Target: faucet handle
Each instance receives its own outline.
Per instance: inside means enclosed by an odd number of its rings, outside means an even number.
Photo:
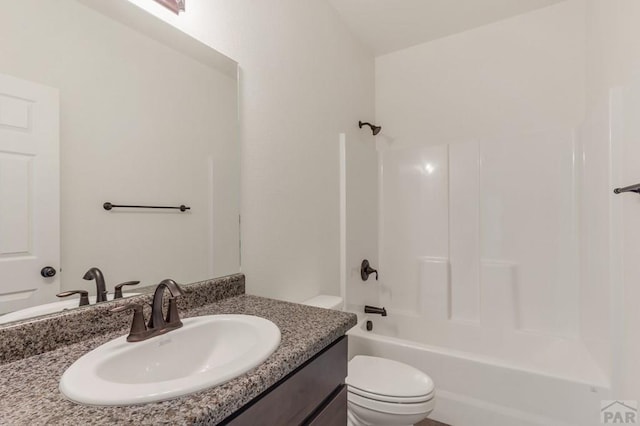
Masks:
[[[361,277],[363,281],[367,281],[370,275],[375,273],[376,279],[377,281],[378,279],[378,272],[377,270],[372,268],[370,265],[369,261],[365,259],[365,260],[362,261],[361,266]]]
[[[82,290],[71,290],[73,291],[68,291],[56,294],[57,297],[62,298],[70,296],[76,294],[80,294],[79,305],[80,306],[85,306],[90,304],[88,295],[88,291]]]
[[[127,337],[127,342],[137,342],[145,339],[147,332],[147,328],[144,320],[143,305],[135,303],[130,303],[125,305],[111,309],[110,312],[114,313],[125,312],[123,311],[133,310],[134,314],[132,323],[129,335]]]
[[[123,294],[122,289],[123,286],[129,286],[136,285],[140,283],[140,281],[128,281],[119,284],[114,287],[115,291],[114,298],[115,299],[123,298]]]

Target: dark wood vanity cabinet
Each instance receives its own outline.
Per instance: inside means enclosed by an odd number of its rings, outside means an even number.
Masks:
[[[222,422],[223,425],[238,426],[290,426],[301,425],[324,426],[344,426],[347,422],[347,395],[344,383],[347,375],[347,338],[343,336],[241,409]]]
[[[342,385],[334,396],[328,400],[317,413],[309,419],[309,421],[304,424],[311,426],[322,426],[347,425],[347,390],[346,385]]]

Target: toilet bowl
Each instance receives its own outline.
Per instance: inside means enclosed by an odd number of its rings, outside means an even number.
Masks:
[[[346,379],[348,400],[348,425],[353,426],[395,426],[412,425],[421,421],[429,415],[434,407],[435,387],[431,378],[420,370],[400,362],[383,358],[357,355],[348,363],[348,375]]]
[[[435,402],[435,386],[431,378],[423,372],[409,365],[393,360],[377,357],[357,355],[348,364],[348,375],[345,382],[347,386],[348,412],[348,426],[409,426],[424,420],[433,410]],[[324,308],[341,310],[343,305],[342,299],[334,296],[317,296],[304,302],[304,304]]]

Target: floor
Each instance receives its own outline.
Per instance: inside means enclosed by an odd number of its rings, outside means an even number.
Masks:
[[[446,424],[435,421],[433,420],[427,419],[415,425],[416,426],[451,426]]]

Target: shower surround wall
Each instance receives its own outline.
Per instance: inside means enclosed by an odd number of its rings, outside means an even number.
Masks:
[[[577,187],[578,170],[573,159],[579,155],[572,130],[568,130],[449,144],[406,147],[382,150],[381,227],[381,267],[384,272],[383,301],[406,313],[492,327],[526,330],[576,338],[579,329],[578,282]]]
[[[608,281],[584,277],[586,270],[592,277],[606,275],[608,259],[593,248],[603,242],[597,231],[608,225],[608,215],[597,216],[584,211],[596,207],[596,200],[583,183],[594,180],[597,164],[582,162],[595,148],[585,141],[587,4],[583,0],[570,1],[466,32],[376,58],[376,120],[384,126],[378,141],[380,176],[380,302],[393,314],[423,319],[424,335],[415,337],[427,343],[503,360],[515,366],[606,387],[610,378]],[[584,311],[603,300],[593,322]],[[605,157],[601,168],[609,168]]]
[[[640,401],[640,342],[638,327],[640,323],[640,311],[637,304],[640,299],[640,270],[637,266],[640,255],[640,205],[636,194],[613,195],[610,191],[612,187],[624,186],[640,182],[640,128],[637,123],[640,109],[640,2],[632,0],[618,0],[610,1],[588,0],[588,60],[587,65],[588,121],[590,125],[584,142],[591,147],[592,154],[586,158],[587,164],[599,165],[611,155],[612,170],[610,187],[603,185],[609,177],[607,168],[601,168],[601,176],[592,180],[594,192],[600,193],[599,208],[592,214],[611,218],[614,232],[600,226],[597,236],[602,245],[591,248],[601,256],[611,256],[612,266],[608,274],[595,276],[589,288],[590,294],[596,293],[597,282],[611,280],[612,295],[599,301],[592,298],[590,307],[584,313],[586,321],[591,321],[590,332],[601,329],[596,335],[610,331],[614,348],[612,357],[615,398]],[[600,323],[603,304],[611,304],[613,314],[613,324]]]

